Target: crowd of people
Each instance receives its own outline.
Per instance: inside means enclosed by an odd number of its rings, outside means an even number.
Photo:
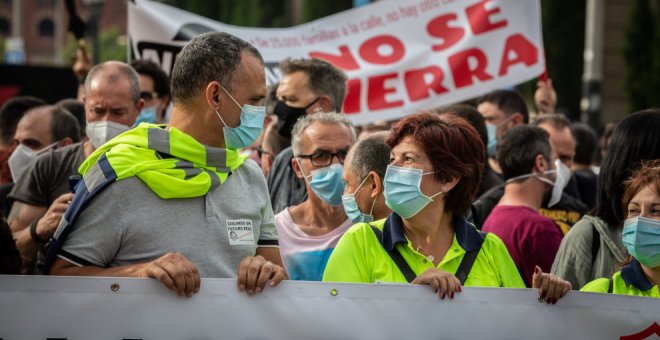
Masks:
[[[660,109],[650,109],[629,114],[599,140],[595,129],[554,112],[557,100],[551,81],[539,82],[533,111],[516,90],[496,90],[474,101],[407,114],[403,119],[357,127],[341,112],[346,90],[346,74],[321,59],[289,59],[282,61],[280,82],[267,88],[262,55],[254,46],[228,33],[213,32],[196,36],[179,52],[169,78],[156,64],[141,59],[130,64],[111,60],[74,73],[81,79],[80,96],[50,105],[34,97],[12,97],[0,109],[1,274],[146,277],[156,279],[180,295],[190,296],[200,290],[201,278],[235,278],[238,289],[254,295],[285,280],[376,283],[393,282],[427,285],[441,299],[454,297],[465,286],[527,288],[539,289],[539,302],[555,303],[571,290],[660,297]]]

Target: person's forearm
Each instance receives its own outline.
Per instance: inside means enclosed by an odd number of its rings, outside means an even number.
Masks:
[[[271,262],[282,267],[284,267],[282,259],[280,253],[279,247],[258,247],[256,250],[256,254],[254,255],[259,255],[263,256],[266,260]]]
[[[71,276],[95,276],[118,277],[142,277],[141,272],[146,264],[138,264],[104,268],[93,266],[84,266],[80,267],[60,258],[57,258],[50,271],[50,275]]]

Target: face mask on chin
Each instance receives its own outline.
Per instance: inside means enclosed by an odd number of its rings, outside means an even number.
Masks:
[[[544,192],[544,202],[547,202],[547,207],[550,208],[557,204],[560,200],[564,189],[567,185],[570,179],[571,174],[571,170],[558,159],[555,162],[555,169],[546,171],[541,174],[536,173],[536,172],[511,178],[504,183],[506,184],[533,176],[537,178],[541,181],[551,186],[551,190]],[[554,181],[546,177],[546,175],[555,174]]]

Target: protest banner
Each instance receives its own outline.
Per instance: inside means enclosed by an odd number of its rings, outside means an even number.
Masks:
[[[538,292],[532,289],[466,288],[453,299],[440,300],[428,286],[392,284],[344,284],[286,281],[255,296],[239,292],[234,279],[203,279],[200,292],[190,298],[180,297],[168,290],[159,282],[150,279],[69,277],[0,276],[0,340],[30,339],[109,340],[132,339],[156,339],[199,340],[204,339],[263,340],[326,339],[330,340],[412,339],[643,339],[654,334],[660,336],[660,304],[657,299],[603,294],[571,292],[554,306],[537,302]]]
[[[440,0],[380,1],[291,28],[250,28],[227,25],[156,2],[145,0],[128,1],[128,24],[130,43],[135,58],[153,60],[169,73],[182,46],[196,35],[210,31],[224,31],[242,38],[258,48],[265,59],[267,82],[272,83],[278,81],[280,74],[276,64],[286,58],[322,58],[343,70],[348,74],[347,94],[343,110],[355,124],[360,125],[379,120],[393,120],[420,110],[463,101],[496,89],[510,87],[540,75],[545,68],[540,17],[540,5],[538,0]]]

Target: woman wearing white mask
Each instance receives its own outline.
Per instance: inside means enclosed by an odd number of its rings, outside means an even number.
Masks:
[[[622,241],[629,254],[620,271],[616,272],[611,278],[603,278],[595,280],[585,285],[581,290],[587,292],[599,292],[660,298],[660,159],[645,163],[639,170],[635,171],[630,179],[624,182],[623,209],[626,215],[622,235]]]
[[[323,281],[340,282],[407,282],[430,286],[441,298],[454,296],[464,286],[508,287],[525,288],[524,284],[505,246],[497,236],[480,232],[464,218],[478,187],[483,169],[483,159],[484,147],[477,132],[465,120],[458,118],[443,119],[429,113],[419,113],[405,118],[395,124],[387,142],[392,148],[390,162],[384,180],[386,204],[394,211],[387,219],[375,222],[356,224],[343,236],[330,258],[323,277]],[[547,274],[537,272],[534,276],[534,287],[542,287],[541,296],[547,302],[552,302],[570,289],[569,283]]]

